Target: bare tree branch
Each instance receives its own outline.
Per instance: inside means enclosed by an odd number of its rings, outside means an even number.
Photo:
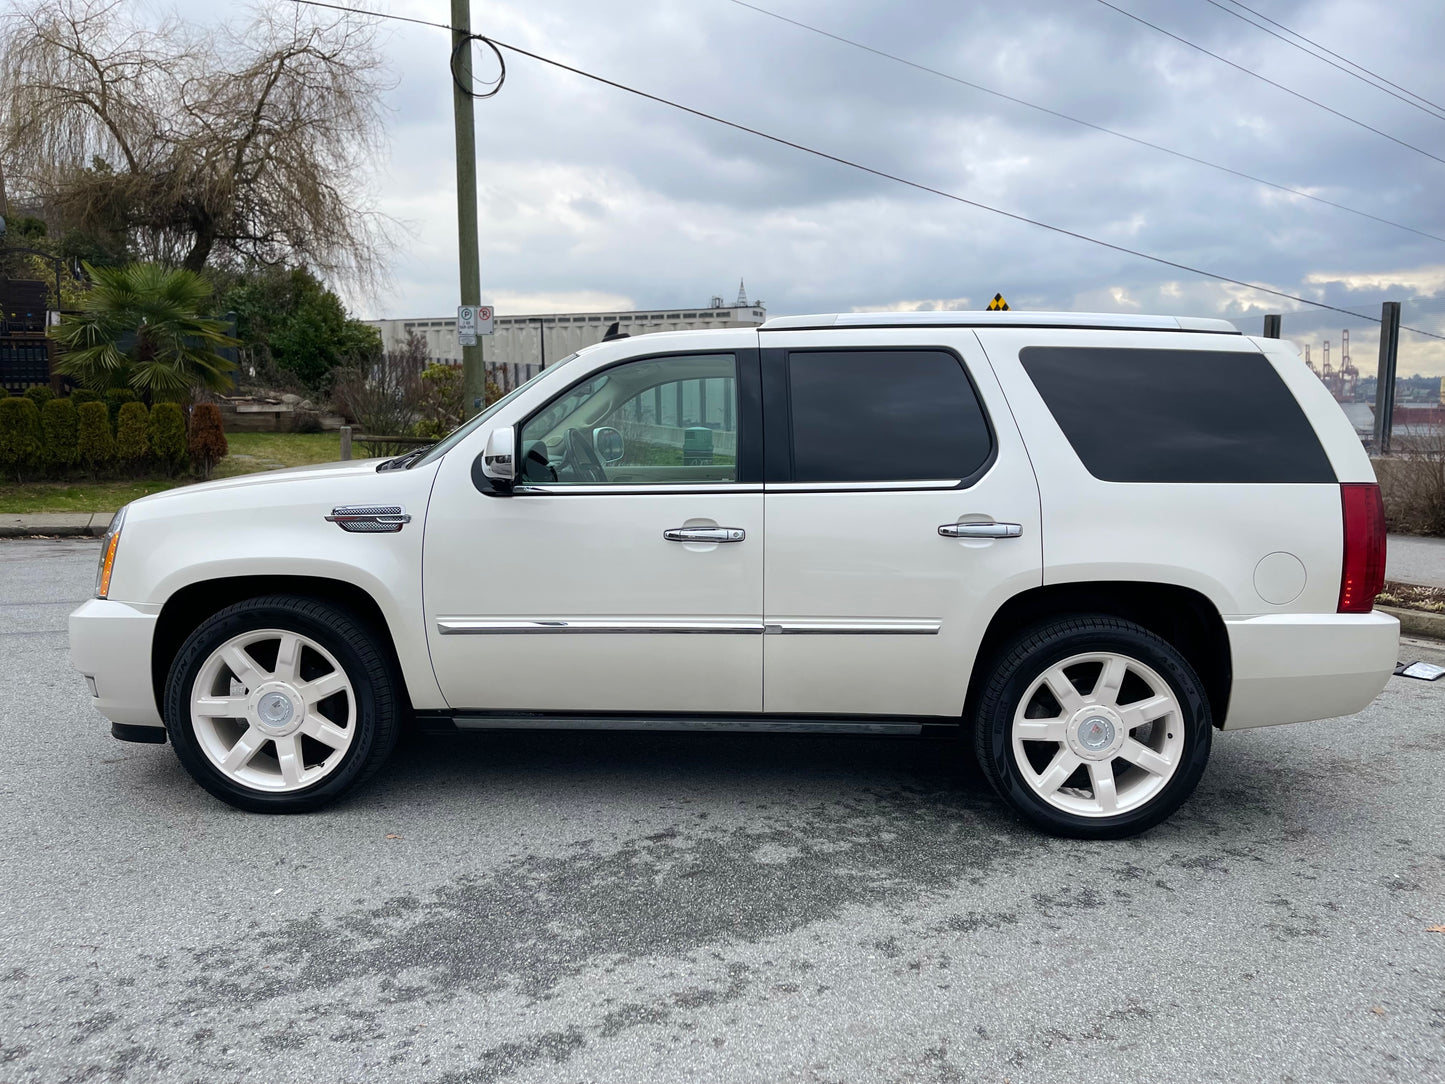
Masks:
[[[379,254],[390,244],[386,221],[371,208],[367,178],[382,147],[381,93],[390,85],[370,24],[351,17],[315,20],[276,0],[263,4],[243,23],[202,32],[173,20],[158,28],[134,23],[123,0],[21,0],[0,22],[0,158],[16,200],[39,207],[55,227],[124,236],[132,249],[150,258],[198,271],[207,266],[301,263],[354,286],[371,287],[379,280]]]

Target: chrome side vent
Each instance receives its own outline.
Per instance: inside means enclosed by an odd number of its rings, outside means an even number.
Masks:
[[[401,506],[341,506],[333,509],[331,514],[324,517],[327,521],[335,523],[346,531],[354,533],[398,533],[412,519]]]

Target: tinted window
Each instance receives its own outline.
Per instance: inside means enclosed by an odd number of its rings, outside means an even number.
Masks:
[[[1234,482],[1279,483],[1336,481],[1333,470],[1307,418],[1273,367],[1261,353],[1058,347],[1029,347],[1019,352],[1022,364],[1087,470],[1101,480],[1124,482]]]
[[[788,362],[792,416],[794,481],[805,482],[936,480],[967,478],[985,464],[991,451],[991,434],[981,406],[958,358],[941,350],[889,351],[791,352]]]

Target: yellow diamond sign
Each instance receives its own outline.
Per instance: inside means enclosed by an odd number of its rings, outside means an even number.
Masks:
[[[1009,311],[1010,307],[1000,292],[996,294],[987,307],[987,311]]]

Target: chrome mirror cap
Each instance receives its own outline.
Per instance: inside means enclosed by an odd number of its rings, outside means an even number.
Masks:
[[[516,439],[514,427],[509,426],[494,428],[489,435],[482,456],[482,471],[485,476],[493,481],[510,482],[515,479],[515,451]]]

